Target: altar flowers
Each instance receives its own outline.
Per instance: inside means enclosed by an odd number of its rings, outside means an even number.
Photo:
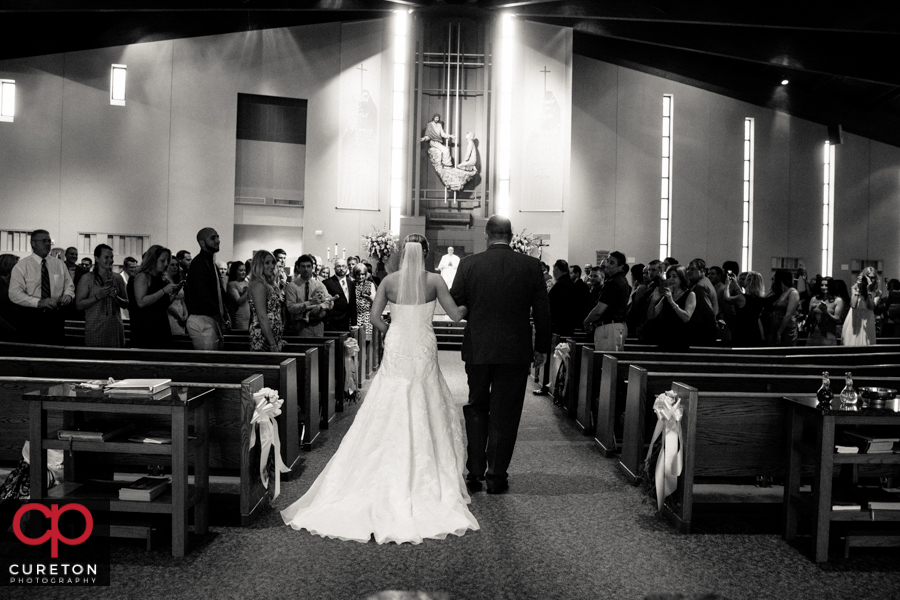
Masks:
[[[284,401],[278,397],[278,391],[266,387],[253,394],[253,399],[256,404],[253,416],[251,420],[251,430],[250,449],[256,445],[257,437],[256,432],[259,428],[260,456],[260,476],[263,484],[267,489],[269,481],[268,472],[266,467],[270,450],[274,448],[275,470],[275,489],[272,499],[276,499],[280,493],[280,475],[291,471],[282,461],[280,449],[280,441],[275,417],[281,414],[281,407]]]
[[[658,509],[662,509],[665,499],[677,490],[677,480],[683,469],[683,443],[681,423],[683,412],[680,400],[674,391],[669,390],[657,396],[654,402],[653,407],[658,419],[650,444],[644,466],[645,476],[649,477],[650,463],[656,440],[661,437],[660,448],[655,467],[654,478]]]

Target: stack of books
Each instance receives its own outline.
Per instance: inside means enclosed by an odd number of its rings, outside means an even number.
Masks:
[[[859,452],[864,454],[891,453],[896,449],[900,449],[900,436],[889,434],[879,434],[863,430],[844,431],[845,440],[850,444],[859,448]]]
[[[107,385],[104,391],[106,394],[127,395],[156,396],[168,395],[171,385],[171,379],[126,379]]]
[[[59,440],[75,441],[104,442],[134,430],[134,424],[129,422],[94,421],[87,423],[75,428],[57,430],[57,436]]]
[[[169,478],[147,477],[143,477],[119,489],[119,500],[138,501],[150,501],[161,495],[168,489],[170,482]]]

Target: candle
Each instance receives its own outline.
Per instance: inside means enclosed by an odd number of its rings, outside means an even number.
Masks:
[[[335,249],[334,247],[335,253],[334,251],[335,257],[335,259],[337,259],[338,253],[338,243],[335,243]]]
[[[330,248],[327,248],[326,251],[326,260],[330,260]]]
[[[345,259],[346,259],[346,248],[342,248],[342,258]]]

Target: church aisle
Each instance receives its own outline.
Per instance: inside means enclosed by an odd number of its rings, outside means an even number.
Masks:
[[[528,391],[516,452],[510,471],[510,493],[498,496],[475,493],[471,508],[483,529],[441,541],[427,540],[419,546],[362,544],[325,539],[284,527],[278,512],[301,496],[324,467],[350,425],[358,404],[338,417],[319,448],[306,455],[302,475],[282,485],[282,494],[252,528],[213,528],[214,534],[182,561],[173,560],[164,549],[149,553],[133,545],[116,545],[111,589],[13,590],[13,597],[120,598],[148,594],[169,598],[355,599],[386,590],[417,590],[446,593],[451,599],[642,598],[652,594],[682,594],[690,598],[713,592],[727,598],[891,598],[900,590],[900,564],[878,559],[876,567],[866,568],[864,559],[818,567],[775,534],[680,535],[655,515],[651,504],[643,504],[640,491],[626,483],[610,461],[602,458],[547,397],[535,397]],[[465,373],[457,352],[440,352],[440,360],[453,394],[466,394]]]

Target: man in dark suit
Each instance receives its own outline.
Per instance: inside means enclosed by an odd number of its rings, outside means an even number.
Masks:
[[[330,296],[336,297],[333,307],[325,316],[325,330],[346,332],[350,330],[351,325],[356,324],[356,300],[355,285],[352,278],[348,277],[348,271],[347,260],[337,258],[334,262],[334,275],[322,280]]]
[[[467,481],[470,491],[481,490],[480,480],[486,480],[488,493],[497,494],[508,490],[508,467],[512,457],[528,379],[529,363],[543,364],[550,349],[550,314],[548,296],[540,263],[537,259],[517,253],[509,246],[513,231],[509,219],[494,214],[485,227],[488,250],[461,259],[451,292],[457,304],[468,306],[467,326],[464,333],[462,357],[465,362],[469,388],[469,402],[464,408],[468,442]],[[533,315],[536,333],[533,347],[530,319]]]

